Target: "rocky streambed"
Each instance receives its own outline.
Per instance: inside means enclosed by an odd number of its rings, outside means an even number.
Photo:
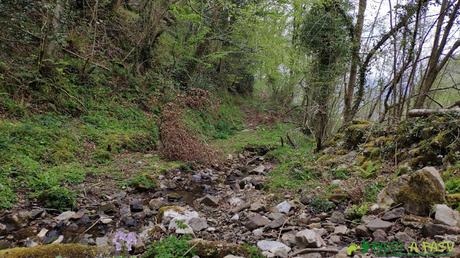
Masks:
[[[264,157],[267,151],[263,149],[248,149],[239,155],[231,156],[222,164],[186,171],[177,168],[158,177],[159,186],[157,190],[144,192],[134,189],[119,191],[101,183],[101,194],[83,199],[79,210],[62,212],[36,207],[17,209],[0,215],[0,249],[67,243],[78,243],[107,250],[107,254],[115,252],[117,239],[122,235],[127,238],[129,232],[133,238],[131,254],[142,254],[152,242],[173,234],[187,234],[202,244],[194,244],[198,249],[201,245],[222,246],[212,257],[235,257],[242,255],[237,246],[241,244],[253,244],[267,257],[322,257],[375,256],[378,251],[373,249],[364,254],[363,243],[399,242],[408,245],[412,243],[453,243],[449,255],[458,257],[460,240],[460,219],[457,212],[442,204],[436,205],[430,214],[422,216],[414,215],[422,203],[414,204],[410,198],[400,205],[394,199],[400,195],[391,184],[379,195],[380,204],[371,207],[371,212],[359,219],[351,220],[345,213],[348,197],[332,199],[336,208],[320,211],[312,209],[314,197],[305,193],[268,193],[264,189],[269,174],[274,165]],[[421,173],[427,174],[428,182],[418,182],[417,186],[410,185],[411,177],[398,181],[398,187],[413,195],[418,195],[417,187],[426,190],[424,185],[442,184],[433,167]],[[444,255],[447,251],[437,248],[430,251]],[[333,184],[342,185],[341,180],[334,180]],[[437,197],[426,196],[435,202]]]

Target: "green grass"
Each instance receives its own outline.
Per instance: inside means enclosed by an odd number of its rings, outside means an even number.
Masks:
[[[226,103],[220,104],[216,113],[193,110],[186,110],[184,117],[184,121],[188,128],[194,132],[202,136],[203,138],[212,140],[215,139],[227,139],[235,134],[236,132],[241,130],[244,126],[243,115],[240,109],[232,103]]]
[[[273,149],[267,153],[267,157],[272,159],[278,164],[269,175],[269,180],[268,187],[271,189],[278,189],[282,188],[291,189],[296,189],[315,184],[314,180],[318,177],[315,170],[310,167],[309,165],[313,159],[312,151],[314,147],[314,142],[300,132],[291,124],[278,123],[272,126],[261,126],[254,130],[243,130],[237,133],[232,137],[228,139],[213,141],[215,148],[222,150],[224,154],[229,154],[241,152],[248,146],[266,146]],[[294,148],[287,145],[286,134],[288,134],[298,147]],[[281,147],[281,137],[283,136],[285,144]]]
[[[376,182],[377,183],[372,183],[366,186],[364,190],[364,199],[366,202],[375,203],[377,200],[377,196],[384,186],[384,184]]]
[[[35,114],[29,114],[20,120],[12,119],[6,119],[0,120],[0,193],[0,208],[11,208],[16,199],[14,192],[19,188],[28,190],[31,197],[43,200],[47,199],[45,205],[50,208],[65,209],[74,206],[76,193],[66,189],[66,186],[81,183],[92,166],[105,163],[111,160],[113,156],[126,151],[134,151],[145,152],[153,148],[157,137],[155,120],[133,106],[122,107],[110,102],[99,105],[79,119],[55,113]],[[64,201],[52,200],[61,196]]]
[[[238,153],[248,146],[280,146],[280,137],[285,136],[288,131],[293,129],[293,126],[289,124],[284,124],[280,123],[272,126],[260,126],[255,130],[244,129],[234,134],[231,138],[225,139],[220,139],[213,142],[214,146],[224,152],[224,154]]]

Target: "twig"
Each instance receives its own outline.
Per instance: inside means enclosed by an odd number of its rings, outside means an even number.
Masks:
[[[67,49],[63,48],[64,51],[75,56],[85,60],[86,60],[88,59],[74,52]],[[93,61],[89,61],[96,66],[106,70],[108,71],[112,71],[110,69],[103,65],[97,63]]]
[[[339,253],[339,250],[330,248],[306,248],[301,250],[300,250],[292,254],[293,257],[297,255],[308,253],[319,252],[337,253]]]
[[[297,145],[295,144],[291,138],[288,133],[286,133],[286,137],[290,145],[295,149],[297,149]]]
[[[86,233],[87,232],[97,224],[100,220],[100,218],[98,218],[95,222],[82,233],[80,234],[82,235]]]
[[[198,242],[196,243],[185,252],[182,256],[184,257],[197,246]]]
[[[289,217],[286,219],[285,220],[282,225],[279,232],[277,240],[279,241],[280,238],[285,225],[289,220],[291,218]]]

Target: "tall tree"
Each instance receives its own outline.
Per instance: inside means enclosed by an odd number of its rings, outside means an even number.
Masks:
[[[301,40],[304,47],[312,57],[310,80],[312,106],[306,107],[305,112],[312,112],[313,116],[310,122],[312,130],[316,140],[317,150],[321,150],[329,131],[329,116],[330,102],[336,86],[343,62],[349,51],[348,45],[349,39],[349,32],[347,24],[349,24],[349,18],[343,15],[344,13],[345,2],[334,0],[326,0],[324,1],[318,1],[313,4],[306,14],[302,26]]]
[[[355,86],[357,79],[358,66],[360,58],[359,54],[361,47],[361,38],[363,29],[364,21],[364,17],[367,4],[367,0],[359,0],[358,12],[356,24],[354,27],[353,32],[352,44],[351,59],[349,78],[348,82],[345,86],[344,103],[344,114],[343,112],[344,122],[346,123],[350,122],[353,118],[355,114],[352,113],[352,104],[354,93]]]
[[[460,39],[457,39],[446,53],[444,52],[447,46],[448,40],[450,37],[452,28],[456,21],[459,15],[460,5],[460,1],[456,0],[448,1],[450,0],[442,0],[441,6],[437,20],[437,24],[430,56],[427,67],[423,76],[420,86],[419,92],[414,104],[414,108],[422,108],[429,93],[439,73],[454,53],[457,48],[460,47]],[[445,20],[446,24],[444,25]]]

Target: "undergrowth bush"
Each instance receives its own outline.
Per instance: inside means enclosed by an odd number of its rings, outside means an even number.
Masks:
[[[191,239],[188,237],[182,237],[170,236],[155,243],[143,254],[142,258],[186,258],[195,256],[195,251],[191,247],[188,242]]]

